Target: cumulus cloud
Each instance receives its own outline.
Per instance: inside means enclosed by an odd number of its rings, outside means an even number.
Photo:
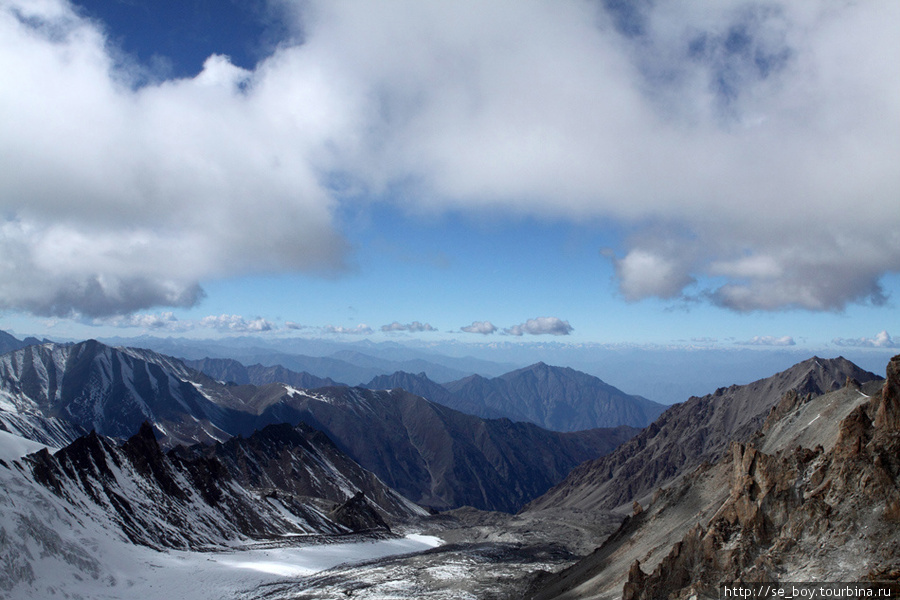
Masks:
[[[437,330],[433,326],[427,323],[422,323],[417,321],[407,324],[402,324],[397,321],[395,321],[388,325],[384,325],[380,328],[382,332],[399,332],[403,331],[412,332],[432,332]]]
[[[488,335],[497,331],[497,327],[489,321],[475,321],[470,325],[461,327],[462,332]]]
[[[360,324],[355,327],[351,328],[340,326],[329,325],[322,328],[322,332],[327,334],[350,335],[369,335],[374,332],[372,328],[365,324]]]
[[[216,316],[208,316],[199,320],[198,325],[201,327],[225,331],[238,332],[264,332],[274,330],[273,324],[266,320],[259,317],[248,320],[239,315],[231,315],[223,314]]]
[[[252,74],[232,66],[226,57],[210,56],[198,76],[133,89],[109,51],[103,32],[61,1],[32,2],[13,0],[0,5],[0,74],[6,83],[0,90],[0,102],[7,117],[0,124],[0,276],[0,307],[56,316],[101,316],[133,312],[152,306],[193,306],[204,296],[199,282],[204,278],[286,270],[325,271],[342,268],[347,246],[331,225],[333,202],[318,181],[310,153],[340,102],[321,95],[324,90],[301,65],[288,69],[294,76],[285,78],[263,68]],[[253,93],[243,91],[252,83]]]
[[[790,336],[783,336],[779,337],[773,336],[755,336],[749,340],[734,342],[739,345],[754,346],[763,346],[786,347],[795,345],[795,340]]]
[[[694,297],[737,311],[785,309],[840,310],[849,303],[884,303],[881,276],[900,271],[900,217],[895,202],[900,193],[900,90],[895,82],[900,3],[789,2],[697,3],[687,0],[640,4],[626,15],[614,3],[559,3],[542,0],[364,3],[336,0],[303,3],[303,44],[285,44],[250,72],[222,57],[212,55],[196,77],[132,86],[135,77],[111,56],[104,32],[61,0],[6,0],[0,7],[0,107],[0,271],[0,307],[54,316],[123,314],[154,306],[191,306],[202,300],[202,280],[257,272],[332,272],[343,268],[349,251],[332,218],[349,194],[336,195],[326,184],[338,176],[354,194],[381,196],[400,188],[409,210],[500,210],[574,220],[595,217],[624,225],[635,233],[612,260],[622,294],[626,299]]]
[[[574,330],[569,323],[556,317],[537,317],[539,318],[530,319],[523,323],[503,330],[504,333],[516,336],[521,336],[525,334],[534,335],[568,335]]]
[[[198,319],[178,319],[171,310],[159,313],[137,313],[94,318],[90,321],[93,325],[177,332],[184,332],[199,329],[210,329],[235,333],[258,333],[274,331],[278,328],[272,323],[260,317],[248,319],[242,316],[233,314],[211,315]]]
[[[155,314],[140,313],[125,315],[119,315],[114,317],[98,318],[93,320],[94,325],[106,325],[115,327],[148,329],[155,330],[184,331],[192,328],[192,323],[178,320],[175,316],[173,312],[168,311]]]
[[[836,338],[831,342],[837,346],[848,347],[886,348],[896,348],[898,345],[885,329],[872,338],[860,337],[862,338]]]

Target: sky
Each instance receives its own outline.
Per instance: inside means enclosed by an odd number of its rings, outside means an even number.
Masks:
[[[0,291],[0,330],[62,339],[141,334],[210,337],[246,334],[385,340],[523,341],[759,348],[893,348],[900,338],[900,2],[797,2],[465,0],[451,2],[274,0],[0,0]]]

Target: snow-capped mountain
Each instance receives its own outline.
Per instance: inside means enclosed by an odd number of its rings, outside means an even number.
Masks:
[[[134,584],[143,582],[154,565],[171,561],[171,555],[152,550],[230,550],[263,540],[277,546],[280,540],[343,534],[376,528],[387,531],[387,525],[360,489],[321,462],[322,453],[312,457],[304,468],[299,457],[316,453],[317,439],[295,454],[294,466],[306,469],[306,477],[338,480],[346,485],[339,490],[325,490],[337,502],[269,489],[244,487],[216,457],[188,457],[162,452],[148,423],[122,445],[93,432],[52,453],[35,442],[0,431],[0,534],[0,598],[43,597],[58,595],[71,598],[75,589],[89,590],[84,597],[148,597],[146,591],[133,591]],[[408,514],[425,512],[407,503],[400,508]],[[135,568],[135,560],[145,561],[144,567]],[[341,459],[333,453],[331,464]],[[183,555],[196,562],[191,553]]]
[[[230,412],[199,391],[202,384],[190,382],[186,376],[187,368],[177,362],[146,351],[111,347],[90,340],[76,344],[49,343],[29,346],[0,356],[0,410],[28,417],[39,423],[42,419],[61,419],[83,430],[94,430],[104,435],[123,438],[134,434],[145,420],[152,422],[168,444],[203,442],[227,439],[230,435],[224,428],[229,425]],[[21,426],[16,431],[25,434]]]
[[[363,468],[344,453],[323,433],[303,423],[293,426],[287,423],[268,425],[248,437],[236,436],[225,442],[207,446],[197,445],[190,448],[179,447],[172,452],[182,456],[200,456],[220,462],[241,485],[275,496],[291,495],[311,499],[324,499],[329,506],[345,501],[363,490],[367,499],[386,521],[391,522],[413,516],[423,516],[426,512],[386,485],[375,474]]]
[[[60,419],[105,436],[124,438],[134,433],[145,420],[152,424],[164,448],[184,444],[224,442],[236,434],[247,436],[268,425],[305,423],[325,433],[343,453],[414,502],[444,509],[468,505],[483,509],[514,511],[560,481],[578,463],[604,455],[638,431],[629,427],[569,433],[550,432],[530,423],[513,423],[505,419],[491,420],[464,414],[402,390],[376,391],[360,388],[336,387],[302,390],[280,382],[260,386],[224,384],[186,366],[182,361],[149,350],[110,347],[92,340],[73,345],[49,344],[31,346],[0,356],[0,390],[4,403],[0,410],[31,419]],[[60,446],[72,439],[53,439]],[[21,426],[14,431],[27,435]]]

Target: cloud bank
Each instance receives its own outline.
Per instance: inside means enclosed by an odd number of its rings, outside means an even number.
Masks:
[[[796,343],[792,336],[755,336],[749,340],[736,342],[735,343],[739,345],[754,346],[788,347],[796,345]]]
[[[621,249],[608,254],[625,300],[691,298],[738,311],[800,309],[834,311],[853,303],[884,304],[881,276],[900,271],[900,170],[900,86],[895,85],[900,3],[846,2],[642,3],[623,13],[616,4],[562,3],[538,0],[454,3],[310,1],[301,12],[304,43],[284,46],[250,72],[212,55],[196,77],[134,86],[139,77],[117,60],[98,24],[82,19],[63,0],[2,0],[0,9],[0,165],[0,307],[43,315],[96,317],[129,314],[152,306],[195,306],[203,297],[201,281],[250,273],[331,273],[344,269],[350,251],[333,216],[341,205],[402,190],[403,205],[413,211],[486,210],[625,225],[632,234]]]
[[[395,321],[390,324],[381,327],[381,332],[401,332],[405,331],[414,333],[419,332],[431,332],[438,330],[428,323],[422,323],[418,321],[414,321],[408,324],[402,324],[397,321]]]
[[[836,338],[831,342],[837,346],[848,347],[879,348],[896,348],[898,345],[887,331],[883,330],[872,338]]]

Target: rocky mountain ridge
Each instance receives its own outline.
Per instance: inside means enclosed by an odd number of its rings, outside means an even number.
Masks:
[[[664,486],[703,463],[717,461],[731,441],[745,439],[761,426],[770,409],[788,392],[817,395],[841,387],[848,378],[863,382],[881,379],[874,374],[864,371],[844,358],[824,359],[813,357],[773,376],[745,385],[721,388],[709,395],[672,406],[648,427],[610,454],[579,466],[563,482],[529,505],[528,510],[539,510],[550,507],[568,507],[583,510],[609,510],[630,511],[632,501],[646,502],[659,486]]]
[[[644,428],[665,410],[665,406],[641,397],[627,394],[591,375],[566,367],[556,367],[541,362],[492,379],[486,379],[477,375],[445,385],[459,404],[479,406],[481,412],[490,411],[499,412],[513,419],[534,423],[551,430],[562,431],[575,431],[598,427],[625,425]]]
[[[516,511],[531,498],[537,497],[562,478],[577,464],[609,451],[638,432],[635,428],[624,427],[568,433],[551,432],[529,423],[516,423],[506,419],[487,420],[459,412],[399,389],[384,391],[342,387],[303,391],[291,389],[259,415],[257,423],[304,422],[325,433],[345,452],[365,468],[375,473],[386,483],[416,503],[440,509],[469,505],[486,510]]]
[[[544,579],[533,592],[532,598],[717,598],[721,582],[822,581],[882,581],[900,589],[900,558],[896,553],[900,535],[900,355],[888,364],[886,380],[863,383],[848,377],[843,388],[817,396],[789,391],[771,410],[763,426],[745,442],[733,441],[719,462],[703,464],[680,481],[657,493],[646,507],[636,503],[629,519],[592,554],[568,569]]]
[[[247,366],[233,359],[223,359],[206,358],[198,360],[182,360],[187,367],[205,374],[223,383],[235,383],[241,385],[251,385],[260,386],[273,383],[283,383],[294,387],[308,389],[345,385],[326,377],[318,377],[306,372],[295,372],[280,365],[266,366],[258,363],[253,365]]]
[[[575,465],[609,451],[636,432],[632,427],[565,434],[547,431],[530,424],[486,420],[463,414],[400,390],[380,391],[342,387],[302,390],[283,383],[260,385],[227,385],[190,368],[181,361],[146,349],[112,348],[91,340],[76,344],[47,344],[31,346],[0,356],[0,424],[25,419],[48,427],[51,419],[73,424],[73,431],[62,431],[53,445],[62,446],[83,430],[94,430],[103,435],[125,438],[146,420],[152,423],[163,445],[224,442],[236,434],[247,436],[267,425],[302,422],[326,433],[339,449],[413,501],[444,509],[468,504],[485,509],[514,511],[561,480]],[[28,428],[21,424],[15,430],[22,433]]]

